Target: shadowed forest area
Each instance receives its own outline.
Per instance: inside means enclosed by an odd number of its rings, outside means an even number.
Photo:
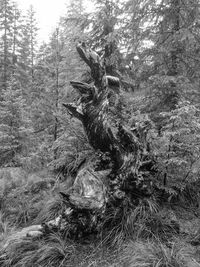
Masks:
[[[38,27],[32,5],[25,14],[19,10],[16,4],[10,0],[0,0],[0,203],[0,266],[5,267],[144,267],[200,267],[200,4],[200,0],[93,0],[95,7],[94,12],[86,13],[84,0],[73,0],[69,1],[65,16],[61,17],[58,25],[47,43],[38,44]],[[76,186],[84,194],[84,181],[94,178],[100,180],[103,185],[99,202],[85,202],[81,199],[70,195]],[[25,235],[25,229],[40,225],[44,229],[41,235]],[[56,225],[57,229],[50,228],[48,223],[62,217]],[[76,210],[75,217],[69,215],[72,209]],[[67,220],[71,216],[68,224],[62,222],[63,216]],[[72,205],[66,214],[68,202]]]

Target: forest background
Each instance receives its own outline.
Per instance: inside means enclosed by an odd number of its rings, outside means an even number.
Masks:
[[[141,125],[151,121],[148,131],[148,141],[152,154],[156,159],[157,175],[154,182],[164,192],[158,201],[167,203],[167,213],[172,212],[174,216],[174,207],[178,205],[179,212],[183,206],[195,214],[186,213],[189,221],[194,223],[182,222],[184,230],[194,239],[198,236],[199,197],[200,147],[200,121],[199,117],[200,79],[200,2],[196,0],[144,0],[130,0],[124,1],[94,0],[95,11],[88,14],[84,8],[83,0],[72,0],[68,6],[66,16],[61,17],[58,26],[52,34],[49,41],[39,46],[37,42],[37,23],[33,6],[23,15],[14,2],[9,0],[0,0],[0,7],[0,121],[1,213],[2,243],[6,240],[11,232],[16,228],[53,218],[56,214],[56,209],[61,203],[54,192],[63,186],[68,187],[72,182],[78,167],[85,158],[92,157],[94,152],[88,142],[81,124],[67,113],[61,103],[71,102],[78,97],[69,84],[70,80],[89,80],[89,70],[79,58],[76,51],[76,44],[80,41],[84,42],[101,56],[103,56],[105,44],[113,43],[115,48],[109,59],[115,75],[120,78],[125,106],[124,111],[129,125],[136,121]],[[188,248],[187,253],[178,254],[173,245],[169,248],[160,242],[145,244],[141,240],[124,248],[124,266],[142,266],[141,254],[145,251],[148,266],[193,266],[190,264],[199,264],[199,257],[197,251],[185,244],[185,240],[178,238],[179,252],[184,247]],[[103,261],[95,252],[90,259],[90,264],[79,259],[80,266],[114,266],[112,257]],[[51,258],[51,266],[66,266],[66,255],[72,254],[72,248],[61,244],[60,248],[59,265]],[[46,260],[52,255],[52,251],[63,241],[54,236],[54,247],[48,247],[42,254],[47,256]],[[159,261],[169,265],[152,265],[155,259]],[[160,221],[163,216],[157,214],[164,210],[159,208],[156,213]],[[171,210],[171,202],[174,198],[177,202]],[[31,259],[22,252],[23,260]],[[175,259],[180,265],[172,265]],[[13,263],[6,266],[18,266]],[[137,253],[131,251],[133,246]],[[193,255],[187,256],[189,250]],[[46,206],[46,212],[42,209]],[[177,220],[181,221],[180,215]],[[183,259],[179,257],[184,254]]]

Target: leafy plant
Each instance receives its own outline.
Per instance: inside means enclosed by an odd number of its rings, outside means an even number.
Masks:
[[[164,112],[160,113],[160,117],[162,117],[162,127],[159,134],[152,140],[153,152],[156,159],[156,164],[157,176],[155,177],[155,181],[158,187],[163,189],[172,195],[184,190],[187,185],[191,184],[199,179],[200,166],[199,161],[200,145],[199,147],[200,135],[199,109],[188,102],[184,101],[178,105],[176,109],[168,112]]]

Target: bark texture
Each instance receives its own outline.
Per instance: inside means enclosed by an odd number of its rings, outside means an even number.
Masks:
[[[142,194],[148,194],[149,188],[146,183],[152,161],[149,158],[147,147],[145,140],[145,133],[139,132],[136,128],[133,130],[129,129],[125,123],[121,115],[122,107],[122,101],[120,93],[120,81],[117,77],[106,75],[105,67],[97,54],[93,51],[87,48],[85,44],[83,43],[77,45],[77,50],[80,56],[91,69],[91,75],[93,79],[93,83],[89,84],[75,81],[71,81],[71,85],[78,91],[80,98],[77,104],[64,104],[71,114],[80,120],[81,120],[91,146],[96,150],[99,150],[103,153],[108,153],[112,163],[112,168],[111,172],[108,176],[109,188],[109,192],[113,191],[116,196],[118,191],[120,198],[130,192],[134,194],[135,191]]]
[[[135,128],[131,130],[126,124],[121,114],[123,106],[121,95],[121,84],[119,78],[114,76],[106,75],[106,68],[97,53],[86,47],[85,42],[77,45],[77,50],[80,56],[91,69],[91,76],[93,80],[90,84],[77,81],[70,82],[73,87],[80,95],[79,100],[75,103],[64,104],[70,114],[82,122],[90,144],[96,151],[100,151],[103,156],[99,163],[91,167],[86,167],[78,173],[73,189],[68,195],[64,197],[73,211],[76,210],[76,214],[82,215],[87,217],[86,223],[81,227],[83,231],[87,233],[95,229],[98,231],[98,227],[101,223],[102,218],[106,215],[106,209],[112,205],[121,205],[125,199],[135,204],[142,197],[151,196],[152,190],[149,177],[153,171],[153,163],[149,156],[146,141],[145,131]],[[77,226],[76,231],[80,232]],[[103,171],[103,175],[98,174]],[[87,213],[83,214],[84,209]],[[107,162],[104,161],[107,156]]]

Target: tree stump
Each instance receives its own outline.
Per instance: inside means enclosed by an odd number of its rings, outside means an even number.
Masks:
[[[87,136],[90,144],[95,150],[100,152],[101,156],[98,160],[98,164],[89,165],[79,170],[73,186],[68,192],[60,192],[66,205],[66,210],[60,216],[49,222],[44,223],[42,229],[43,234],[53,230],[64,231],[68,229],[68,236],[78,238],[85,234],[99,231],[101,223],[105,216],[107,207],[121,205],[125,199],[134,204],[143,197],[149,197],[152,193],[151,182],[149,178],[153,170],[153,163],[149,156],[144,132],[139,131],[136,126],[132,131],[126,124],[121,114],[123,106],[121,96],[120,79],[117,77],[106,75],[106,68],[103,64],[104,60],[100,58],[98,54],[86,46],[84,42],[77,45],[77,51],[86,64],[90,67],[92,82],[88,83],[73,81],[70,82],[73,87],[79,94],[79,98],[76,103],[65,103],[63,104],[71,115],[81,121]],[[35,236],[34,231],[29,234]]]
[[[80,210],[86,210],[93,214],[94,210],[98,210],[102,217],[107,206],[127,198],[131,201],[136,202],[139,198],[150,196],[152,192],[151,182],[149,178],[153,165],[148,153],[147,145],[145,141],[145,133],[139,132],[136,128],[132,131],[126,124],[121,115],[122,107],[122,100],[120,94],[121,90],[120,85],[120,79],[117,77],[106,75],[105,67],[98,54],[90,49],[83,43],[77,44],[77,50],[80,56],[91,69],[91,75],[93,82],[89,83],[74,81],[70,82],[73,87],[79,94],[79,98],[76,103],[65,103],[63,104],[67,109],[70,114],[82,122],[82,123],[90,144],[93,148],[109,158],[111,168],[107,174],[100,178],[98,172],[100,167],[94,165],[92,170],[86,167],[78,173],[74,187],[83,187],[82,193],[73,190],[66,198],[72,207],[80,212]],[[104,171],[108,168],[102,159],[100,170]],[[99,191],[98,188],[100,179],[105,190]],[[98,227],[97,216],[90,221],[94,223],[95,227]],[[90,196],[84,197],[83,190],[90,191]],[[96,202],[98,195],[101,200]],[[93,190],[88,189],[93,187]],[[93,181],[98,180],[98,182]]]

